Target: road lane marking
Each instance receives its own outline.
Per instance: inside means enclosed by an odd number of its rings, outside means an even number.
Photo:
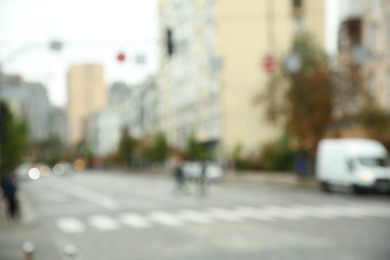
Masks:
[[[187,209],[183,209],[185,210],[181,210],[177,213],[180,219],[187,221],[192,222],[203,224],[207,224],[212,222],[212,219],[210,218],[205,214],[201,212],[195,210]]]
[[[108,231],[115,230],[119,228],[119,225],[117,221],[110,217],[106,215],[93,215],[89,217],[88,222],[90,225],[99,230],[104,231]]]
[[[246,218],[263,221],[269,221],[274,220],[274,217],[265,214],[263,213],[265,212],[258,208],[249,207],[245,206],[239,206],[235,208],[236,214],[237,215],[241,217]]]
[[[243,220],[243,216],[242,218],[239,214],[238,215],[235,211],[223,208],[211,208],[206,211],[208,216],[209,216],[212,218],[214,218],[226,221],[234,222],[238,222]]]
[[[151,227],[151,225],[149,221],[143,216],[139,214],[133,213],[124,213],[126,214],[122,214],[119,218],[121,223],[122,223],[131,227],[136,228],[146,228]]]
[[[167,212],[161,211],[153,211],[148,215],[148,219],[155,222],[168,226],[177,226],[182,224],[182,222],[178,217],[173,214]]]
[[[81,233],[85,231],[85,226],[81,221],[74,217],[60,217],[62,218],[58,218],[56,222],[56,225],[62,232],[70,234]]]
[[[267,217],[274,218],[282,218],[294,220],[298,220],[304,218],[300,215],[294,214],[293,212],[288,210],[287,208],[279,206],[267,206],[260,209],[262,213],[262,215]]]
[[[101,214],[92,215],[87,218],[87,224],[101,231],[117,230],[122,225],[137,229],[149,228],[157,224],[168,226],[177,226],[185,224],[198,223],[202,224],[213,223],[216,219],[231,222],[237,222],[249,219],[263,221],[276,221],[281,219],[298,220],[313,218],[330,219],[349,218],[362,219],[370,217],[390,218],[390,208],[386,205],[369,205],[347,204],[343,205],[337,204],[307,205],[299,204],[294,204],[285,207],[274,205],[260,207],[240,206],[232,208],[222,208],[216,207],[201,209],[178,209],[173,212],[159,211],[151,211],[145,214],[141,214],[130,212],[119,214],[112,216]],[[59,217],[55,223],[59,230],[68,234],[75,234],[84,232],[86,229],[86,225],[75,217]]]

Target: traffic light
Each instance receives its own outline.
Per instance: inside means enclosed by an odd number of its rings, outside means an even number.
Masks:
[[[303,0],[292,0],[292,5],[293,13],[294,17],[300,17],[302,16],[303,4]]]
[[[121,52],[117,54],[117,60],[120,62],[124,62],[126,58],[125,54],[122,52]]]
[[[293,0],[293,4],[294,8],[298,8],[302,7],[302,0]]]
[[[168,56],[172,56],[174,52],[174,46],[173,37],[173,33],[171,29],[169,27],[166,31],[166,44],[167,52]]]

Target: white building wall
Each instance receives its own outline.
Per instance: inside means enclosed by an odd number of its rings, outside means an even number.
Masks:
[[[160,126],[168,135],[169,141],[179,147],[184,147],[188,136],[192,133],[200,140],[204,142],[220,139],[220,114],[218,110],[219,106],[219,89],[218,72],[214,66],[214,62],[218,56],[216,49],[215,5],[213,0],[207,1],[167,1],[166,5],[160,6],[161,24],[160,31],[162,36],[165,36],[165,31],[168,27],[173,30],[173,34],[175,46],[175,54],[169,58],[165,53],[165,42],[162,42],[162,63],[159,81],[159,92]]]

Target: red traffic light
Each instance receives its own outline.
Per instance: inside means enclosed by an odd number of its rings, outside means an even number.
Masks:
[[[117,60],[121,62],[125,61],[126,57],[124,53],[122,52],[120,52],[117,56]]]

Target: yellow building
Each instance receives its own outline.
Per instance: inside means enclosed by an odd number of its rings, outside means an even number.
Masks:
[[[93,64],[87,64],[85,65],[75,65],[70,68],[68,74],[68,143],[71,145],[76,145],[83,140],[87,121],[91,115],[105,106],[107,102],[107,90],[104,81],[103,67],[101,65]]]
[[[261,152],[262,145],[279,137],[282,131],[265,120],[263,113],[264,108],[260,105],[254,105],[254,97],[263,91],[269,75],[263,68],[263,59],[270,54],[279,65],[290,50],[295,30],[304,28],[312,32],[321,46],[325,46],[325,10],[324,1],[248,0],[202,0],[194,1],[160,0],[160,29],[163,40],[161,44],[162,52],[159,83],[160,111],[160,126],[168,134],[170,141],[179,146],[183,146],[188,135],[192,133],[209,148],[223,152],[225,156],[230,154],[237,145],[241,145],[246,155]],[[293,2],[302,5],[302,20],[293,19]],[[172,48],[167,50],[167,38],[172,38]]]
[[[368,84],[371,92],[376,98],[380,107],[390,111],[390,58],[389,54],[390,38],[390,1],[366,0],[365,3],[365,12],[363,16],[364,40],[364,46],[367,51],[368,56],[365,65]]]

